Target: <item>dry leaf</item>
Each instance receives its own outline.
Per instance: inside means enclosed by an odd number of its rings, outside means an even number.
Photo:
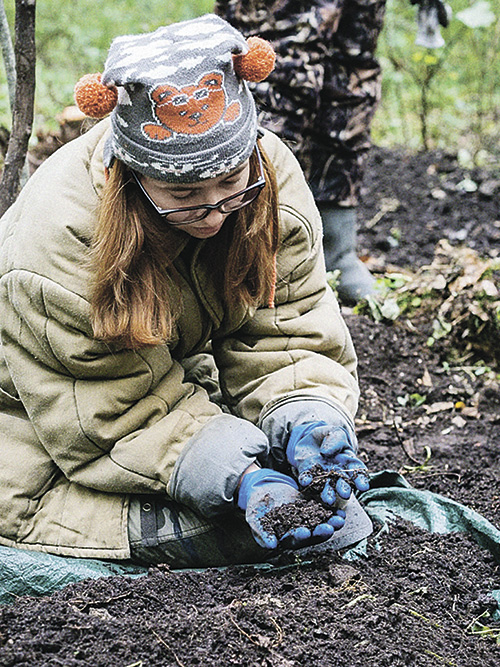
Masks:
[[[468,417],[478,419],[482,416],[476,407],[466,407],[461,410],[461,414]]]
[[[426,387],[432,387],[433,385],[432,380],[430,374],[426,368],[422,377],[421,380],[422,385]]]
[[[449,410],[453,410],[455,406],[454,402],[450,401],[443,401],[441,402],[436,402],[430,405],[423,405],[424,409],[426,410],[427,414],[432,414],[440,412],[448,411]]]
[[[483,281],[482,279],[480,286],[484,291],[486,295],[490,297],[494,297],[498,296],[499,292],[494,282],[490,280],[486,279],[484,279]]]
[[[464,418],[459,415],[457,415],[450,421],[458,428],[463,428],[467,423],[467,422]]]

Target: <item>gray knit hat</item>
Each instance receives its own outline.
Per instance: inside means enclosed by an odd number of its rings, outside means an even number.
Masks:
[[[254,101],[245,80],[262,80],[274,67],[274,53],[268,43],[253,37],[247,42],[239,32],[223,19],[214,15],[206,15],[199,18],[163,27],[149,34],[117,37],[111,44],[103,75],[86,75],[75,88],[75,97],[80,108],[88,115],[101,118],[115,106],[111,118],[112,131],[104,149],[104,163],[108,168],[115,157],[136,171],[156,179],[170,182],[187,183],[215,177],[233,170],[250,156],[257,138],[257,119]]]

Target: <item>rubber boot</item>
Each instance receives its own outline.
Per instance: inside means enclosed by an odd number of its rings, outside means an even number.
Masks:
[[[351,207],[340,207],[327,203],[320,203],[317,204],[322,218],[324,234],[323,238],[326,267],[328,271],[340,270],[340,275],[337,290],[340,301],[346,305],[351,306],[364,297],[374,292],[375,280],[367,268],[356,255],[356,234],[357,218],[355,209]]]

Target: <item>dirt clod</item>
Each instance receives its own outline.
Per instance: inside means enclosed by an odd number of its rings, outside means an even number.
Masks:
[[[272,534],[275,534],[279,541],[289,530],[303,526],[312,530],[321,523],[325,523],[332,517],[332,511],[324,507],[314,500],[304,498],[300,498],[294,502],[281,505],[272,509],[261,519],[261,523],[264,529]]]
[[[308,486],[304,488],[302,492],[305,498],[318,500],[327,482],[330,482],[331,487],[335,489],[336,485],[339,480],[343,480],[355,491],[354,482],[359,475],[368,475],[368,471],[364,468],[352,469],[348,472],[344,470],[334,470],[326,471],[318,465],[313,467],[310,471],[313,477],[312,481]]]

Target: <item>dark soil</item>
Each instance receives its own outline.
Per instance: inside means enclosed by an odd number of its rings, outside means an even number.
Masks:
[[[311,467],[310,472],[312,476],[312,480],[308,486],[304,489],[303,495],[307,498],[312,498],[316,499],[320,498],[322,492],[327,482],[331,488],[335,489],[341,479],[343,486],[349,485],[355,492],[355,482],[358,477],[367,479],[366,475],[367,471],[361,467],[347,470],[335,470],[325,471],[318,465]],[[341,499],[340,506],[343,503]]]
[[[332,511],[323,506],[315,500],[308,500],[304,498],[300,498],[294,502],[275,507],[268,512],[262,518],[260,522],[263,528],[270,533],[276,535],[277,539],[281,540],[284,535],[289,531],[304,526],[312,530],[321,523],[326,523],[332,516]]]
[[[454,245],[464,244],[485,256],[496,257],[500,256],[500,165],[467,170],[459,166],[456,154],[433,151],[415,154],[399,150],[375,148],[371,151],[365,176],[360,211],[359,251],[374,269],[384,270],[389,266],[416,268],[432,260],[436,243],[444,238]],[[474,187],[476,191],[466,191]]]
[[[465,534],[434,535],[397,519],[386,533],[376,530],[368,540],[368,557],[347,562],[341,554],[320,550],[296,559],[292,554],[281,566],[262,569],[247,567],[192,572],[153,568],[148,576],[135,579],[114,577],[76,583],[46,598],[24,598],[0,610],[0,665],[123,667],[241,666],[248,667],[386,667],[413,666],[493,667],[500,664],[500,646],[495,643],[500,624],[490,619],[497,605],[489,593],[500,586],[499,564]],[[357,348],[362,395],[356,423],[362,457],[371,472],[389,468],[401,472],[413,486],[443,494],[474,509],[500,528],[500,388],[494,371],[444,363],[443,348],[428,347],[425,329],[404,319],[382,324],[344,310]],[[498,256],[500,247],[499,176],[492,170],[465,172],[452,156],[436,153],[408,155],[401,151],[375,149],[371,156],[360,213],[360,248],[373,270],[412,269],[431,262],[437,241],[444,237],[454,244],[464,243],[488,257]],[[477,183],[477,191],[464,191],[460,184],[467,178]],[[483,626],[497,627],[496,631],[478,634]]]

